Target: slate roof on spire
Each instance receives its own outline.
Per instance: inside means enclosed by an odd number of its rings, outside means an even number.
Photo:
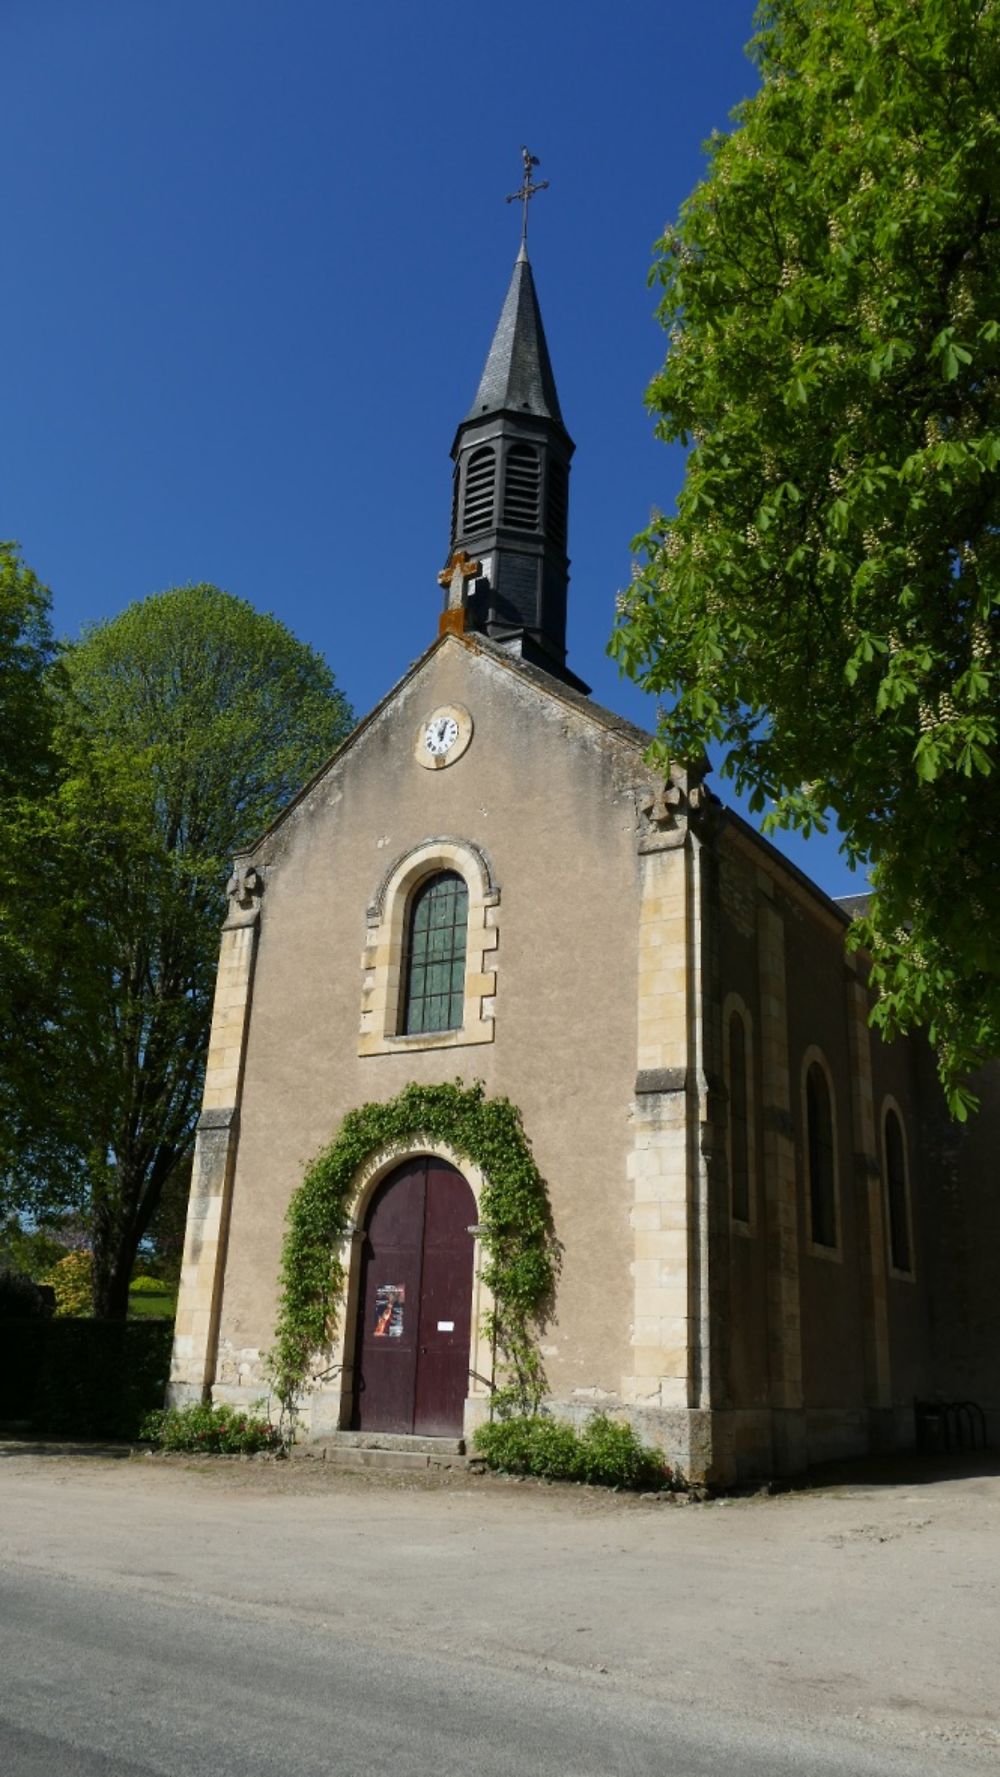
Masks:
[[[470,421],[500,410],[524,411],[563,423],[530,264],[522,245],[475,399],[466,420]]]

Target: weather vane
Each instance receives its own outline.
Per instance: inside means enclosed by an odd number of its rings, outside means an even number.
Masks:
[[[522,203],[522,228],[521,239],[522,247],[526,247],[528,223],[528,205],[533,196],[549,187],[549,180],[532,183],[532,169],[540,165],[539,158],[531,154],[526,146],[522,146],[523,174],[523,185],[516,193],[507,195],[507,203],[518,201]]]

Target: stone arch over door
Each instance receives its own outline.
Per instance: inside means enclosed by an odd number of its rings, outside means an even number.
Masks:
[[[362,1297],[365,1226],[369,1211],[382,1183],[407,1162],[424,1158],[442,1160],[459,1173],[467,1185],[476,1208],[467,1225],[473,1227],[471,1304],[468,1319],[468,1377],[462,1428],[467,1435],[488,1418],[493,1382],[494,1360],[491,1345],[482,1330],[484,1318],[493,1308],[493,1295],[482,1280],[484,1254],[479,1229],[479,1206],[485,1182],[481,1170],[445,1142],[415,1138],[411,1141],[387,1146],[372,1153],[357,1171],[351,1193],[351,1218],[342,1252],[347,1287],[336,1340],[330,1352],[325,1385],[311,1392],[307,1404],[313,1437],[331,1429],[351,1427],[355,1401],[355,1364],[359,1357],[357,1336]]]

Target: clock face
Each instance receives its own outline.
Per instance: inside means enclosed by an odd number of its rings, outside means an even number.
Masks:
[[[454,746],[459,734],[459,728],[456,719],[452,715],[439,713],[431,717],[426,726],[424,734],[424,744],[427,751],[433,757],[443,756]]]
[[[469,745],[473,730],[473,722],[470,712],[461,704],[442,704],[423,716],[414,736],[413,757],[418,765],[430,771],[437,771],[449,766],[462,757]]]

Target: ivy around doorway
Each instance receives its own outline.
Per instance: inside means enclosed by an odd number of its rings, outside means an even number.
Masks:
[[[406,1144],[417,1153],[422,1143],[440,1143],[478,1168],[484,1181],[479,1208],[481,1244],[487,1259],[481,1275],[495,1303],[483,1328],[495,1351],[500,1378],[492,1399],[499,1413],[536,1411],[546,1387],[537,1338],[553,1295],[558,1257],[545,1184],[534,1161],[517,1107],[505,1098],[487,1098],[481,1081],[467,1088],[459,1082],[432,1086],[409,1085],[388,1103],[368,1103],[347,1113],[334,1140],[311,1163],[289,1206],[280,1275],[281,1296],[275,1342],[268,1360],[275,1390],[285,1412],[293,1413],[318,1355],[331,1345],[348,1283],[342,1245],[349,1230],[353,1193],[359,1169],[378,1149]]]

